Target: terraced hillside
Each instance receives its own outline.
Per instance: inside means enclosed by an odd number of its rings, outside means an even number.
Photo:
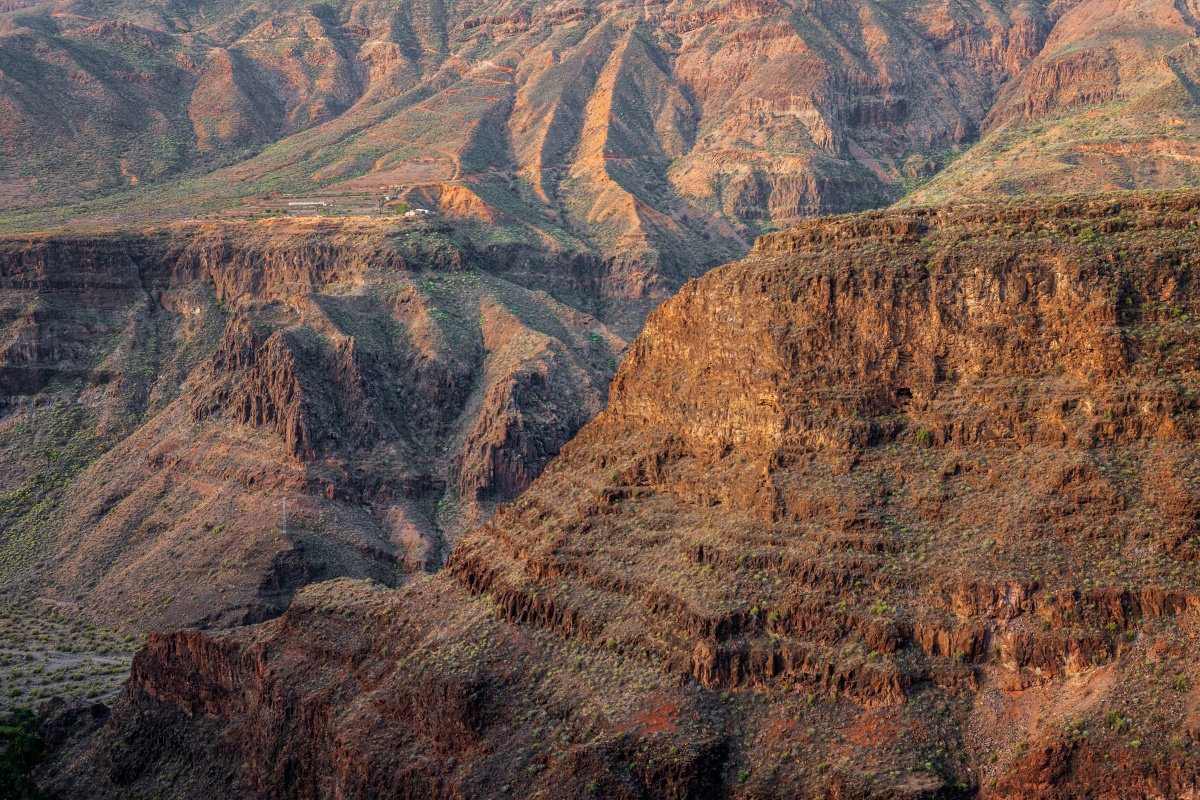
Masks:
[[[460,797],[1113,797],[1185,797],[1197,792],[1197,718],[1197,430],[1200,196],[1181,194],[876,213],[814,221],[762,240],[747,259],[711,272],[653,313],[614,380],[610,402],[520,498],[457,544],[444,571],[392,590],[369,581],[338,581],[305,589],[280,619],[216,636],[190,631],[152,636],[107,724],[88,723],[39,773],[50,796]]]

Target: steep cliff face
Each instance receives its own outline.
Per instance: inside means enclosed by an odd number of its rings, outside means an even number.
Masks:
[[[0,545],[6,582],[12,592],[45,591],[110,623],[139,628],[240,624],[281,613],[297,588],[310,581],[350,574],[394,585],[411,573],[438,567],[461,528],[524,489],[562,445],[599,410],[624,343],[589,315],[495,277],[433,230],[404,223],[321,222],[316,220],[170,228],[141,235],[14,237],[0,243],[5,313],[3,450]]]
[[[42,771],[51,796],[108,796],[149,788],[184,797],[212,791],[268,797],[488,796],[743,797],[1184,797],[1197,792],[1193,695],[1200,668],[1189,649],[1200,605],[1196,576],[1197,282],[1194,266],[1200,197],[1181,195],[870,214],[816,221],[761,240],[750,257],[693,282],[651,316],[614,381],[610,406],[576,437],[525,494],[459,543],[444,571],[394,591],[356,581],[308,588],[281,619],[214,638],[193,632],[156,636],[141,654],[109,728],[76,741]]]
[[[458,493],[463,497],[481,500],[516,496],[527,487],[565,443],[600,410],[601,395],[591,375],[581,368],[563,344],[546,334],[528,330],[509,312],[498,305],[485,308],[481,321],[485,347],[489,353],[484,380],[488,388],[471,414],[475,421],[458,446]],[[598,330],[589,333],[589,344],[606,350],[622,344],[619,340],[603,338]]]

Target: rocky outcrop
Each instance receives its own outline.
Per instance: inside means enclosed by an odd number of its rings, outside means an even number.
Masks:
[[[500,632],[497,621],[451,586],[444,599],[397,595],[390,598],[363,584],[326,584],[306,590],[281,623],[277,638],[214,641],[193,631],[154,637],[133,665],[138,680],[128,699],[146,708],[136,718],[122,717],[100,735],[114,738],[110,752],[67,768],[59,762],[44,787],[50,792],[75,790],[73,768],[118,774],[117,791],[138,791],[148,773],[179,769],[176,779],[191,785],[184,793],[214,789],[228,796],[322,796],[332,791],[347,797],[452,797],[464,794],[510,794],[523,782],[552,783],[558,792],[574,795],[704,797],[719,791],[726,744],[718,736],[693,740],[656,731],[649,741],[630,734],[663,726],[654,719],[604,707],[602,689],[587,700],[564,697],[560,713],[573,709],[572,719],[545,718],[519,701],[553,665],[541,653],[523,648],[508,659],[469,658],[446,670],[422,664],[416,654],[435,640],[454,650],[453,659],[469,653],[444,634],[445,612],[479,636]],[[645,711],[662,716],[668,726],[692,727],[678,704],[688,701],[669,689],[660,705]],[[282,663],[322,665],[311,688],[277,678]],[[341,632],[344,621],[375,626],[375,645],[365,649]],[[335,695],[358,690],[365,677],[371,695],[344,707]],[[317,647],[292,648],[300,632],[327,634]],[[207,727],[209,738],[176,735],[173,731],[198,723]],[[189,779],[189,764],[205,763],[203,779]],[[142,734],[150,726],[162,733],[149,748]],[[243,719],[235,731],[220,720]],[[615,663],[614,657],[601,655],[597,665]],[[187,708],[174,704],[189,697]],[[465,749],[477,754],[468,762]]]
[[[1200,594],[1179,534],[1194,527],[1196,282],[1192,264],[1200,197],[1179,195],[876,213],[810,222],[760,241],[751,256],[694,282],[652,315],[613,383],[611,402],[522,494],[458,544],[444,571],[393,591],[354,581],[308,588],[278,621],[214,638],[190,632],[155,638],[139,659],[110,728],[61,753],[44,770],[44,785],[55,796],[141,791],[169,764],[182,770],[169,795],[191,796],[236,778],[260,796],[504,796],[519,785],[526,796],[847,797],[1188,796],[1196,770],[1190,707],[1200,669],[1190,652]],[[113,751],[137,754],[119,771],[105,761]],[[198,758],[189,743],[201,731],[212,751]]]
[[[419,187],[404,194],[404,201],[411,207],[434,210],[448,218],[456,220],[467,220],[491,225],[504,224],[508,221],[498,209],[484,200],[468,187],[457,185],[433,185]]]
[[[555,408],[537,409],[546,393],[554,390],[545,371],[539,370],[521,371],[510,375],[506,384],[492,386],[484,400],[484,411],[475,430],[470,433],[462,458],[471,465],[460,473],[460,492],[483,500],[491,492],[514,496],[528,487],[533,475],[539,473],[556,453],[542,449],[547,442],[553,446],[566,441],[581,427],[577,419],[558,420],[553,414]]]
[[[231,321],[213,361],[214,371],[226,366],[236,370],[240,361],[246,373],[212,389],[206,397],[198,398],[192,410],[193,420],[203,421],[216,412],[226,409],[241,424],[256,427],[270,426],[284,439],[287,452],[298,460],[315,459],[316,412],[298,378],[299,363],[307,354],[278,331],[262,342],[256,343],[243,321]],[[206,374],[204,384],[219,376]]]
[[[327,347],[301,332],[277,330],[262,338],[266,332],[242,318],[231,319],[208,368],[195,382],[207,391],[192,397],[192,417],[199,423],[220,412],[228,415],[244,426],[272,428],[284,441],[287,452],[297,460],[310,461],[341,444],[355,450],[370,447],[380,434],[375,398],[367,396],[371,387],[360,369],[357,342],[353,337],[340,337]]]
[[[1020,78],[1020,92],[1012,91],[1003,104],[993,109],[985,122],[986,127],[998,127],[1015,119],[1030,120],[1040,119],[1051,112],[1069,111],[1078,107],[1100,105],[1116,98],[1121,86],[1117,59],[1108,50],[1077,52],[1055,60],[1039,61],[1030,66]]]
[[[566,355],[549,343],[539,355],[503,370],[503,377],[490,384],[483,398],[475,426],[468,432],[460,454],[458,490],[462,496],[482,500],[521,494],[557,453],[560,447],[572,438],[589,418],[599,411],[601,393],[584,371],[572,368]]]

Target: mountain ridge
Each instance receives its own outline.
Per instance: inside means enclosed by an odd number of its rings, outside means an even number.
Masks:
[[[1,488],[5,530],[0,552],[10,595],[32,589],[81,606],[110,625],[133,628],[240,624],[280,613],[299,584],[341,574],[369,576],[393,586],[413,572],[439,567],[449,538],[499,500],[516,496],[600,405],[625,342],[589,313],[552,298],[546,288],[585,306],[588,289],[564,278],[534,291],[486,271],[486,255],[456,247],[441,229],[399,221],[314,219],[176,226],[141,234],[12,236],[0,240],[0,276],[5,304],[1,375],[7,390],[0,440],[9,458]],[[519,278],[517,264],[507,263],[505,273]]]

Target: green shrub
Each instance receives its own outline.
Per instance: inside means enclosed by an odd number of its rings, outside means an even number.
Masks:
[[[0,741],[6,746],[0,756],[0,796],[6,800],[34,800],[41,797],[30,775],[44,755],[44,744],[37,734],[39,722],[29,709],[19,708],[10,714],[4,725],[0,725]]]
[[[1115,710],[1110,710],[1105,716],[1105,723],[1116,733],[1120,734],[1127,733],[1131,728],[1131,722],[1119,712]]]

